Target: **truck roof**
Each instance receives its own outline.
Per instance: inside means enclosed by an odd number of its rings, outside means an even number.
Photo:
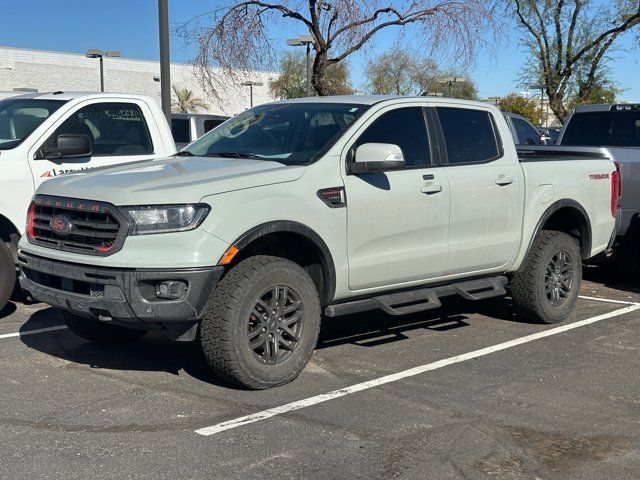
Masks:
[[[283,100],[272,102],[270,104],[285,103],[338,103],[353,104],[372,105],[387,101],[400,100],[436,100],[439,102],[443,102],[461,106],[477,105],[486,108],[488,104],[483,102],[479,102],[467,100],[454,99],[445,97],[425,96],[379,95],[337,95],[335,96],[307,97]]]
[[[150,97],[142,95],[119,93],[113,93],[70,91],[58,91],[54,92],[43,92],[29,93],[12,96],[7,98],[16,99],[31,99],[54,100],[63,100],[67,101],[79,98],[98,98],[103,97],[112,98],[115,96],[136,99],[149,99]]]

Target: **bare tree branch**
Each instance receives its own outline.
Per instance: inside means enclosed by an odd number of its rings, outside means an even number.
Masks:
[[[370,45],[378,32],[391,27],[413,28],[414,38],[435,50],[446,51],[461,62],[470,60],[473,56],[476,45],[486,39],[479,32],[496,31],[491,5],[482,0],[308,0],[307,0],[243,0],[213,12],[205,26],[192,29],[187,36],[197,39],[199,49],[195,61],[200,82],[208,93],[218,95],[222,87],[220,75],[210,68],[218,66],[224,73],[224,81],[234,82],[256,70],[273,66],[276,55],[269,34],[271,26],[280,21],[286,28],[299,32],[301,27],[313,37],[313,59],[312,82],[315,91],[321,95],[326,93],[325,79],[328,66],[343,61],[356,52]]]

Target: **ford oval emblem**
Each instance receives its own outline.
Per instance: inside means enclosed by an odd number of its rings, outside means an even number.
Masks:
[[[73,229],[73,224],[69,218],[63,215],[57,215],[52,218],[49,223],[52,231],[59,235],[64,236],[68,235]]]

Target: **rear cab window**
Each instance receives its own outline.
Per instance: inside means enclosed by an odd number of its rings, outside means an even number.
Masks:
[[[491,115],[488,111],[451,107],[435,107],[445,142],[448,164],[457,164],[485,163],[499,158],[502,154],[495,124]]]
[[[171,118],[171,129],[174,142],[179,143],[190,143],[191,140],[190,137],[189,120],[185,118]]]
[[[214,128],[222,124],[226,120],[207,119],[209,120],[204,120],[203,124],[204,128],[204,133],[207,133]]]
[[[577,112],[572,115],[567,125],[561,141],[562,145],[607,146],[640,147],[640,110],[611,110],[609,111]]]

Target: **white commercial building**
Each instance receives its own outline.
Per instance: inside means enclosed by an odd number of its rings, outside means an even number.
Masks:
[[[100,91],[99,59],[88,58],[83,54],[5,47],[0,47],[0,98],[23,91]],[[104,58],[104,83],[106,92],[129,93],[147,95],[160,101],[160,62],[122,58]],[[171,84],[180,89],[185,88],[193,91],[194,95],[204,99],[208,105],[206,113],[228,115],[235,115],[250,107],[250,94],[249,87],[229,85],[220,91],[220,100],[206,95],[195,78],[195,67],[191,65],[171,63]],[[268,82],[275,74],[267,72],[256,72],[249,79],[264,85],[253,87],[253,101],[254,105],[274,100],[268,92]]]

